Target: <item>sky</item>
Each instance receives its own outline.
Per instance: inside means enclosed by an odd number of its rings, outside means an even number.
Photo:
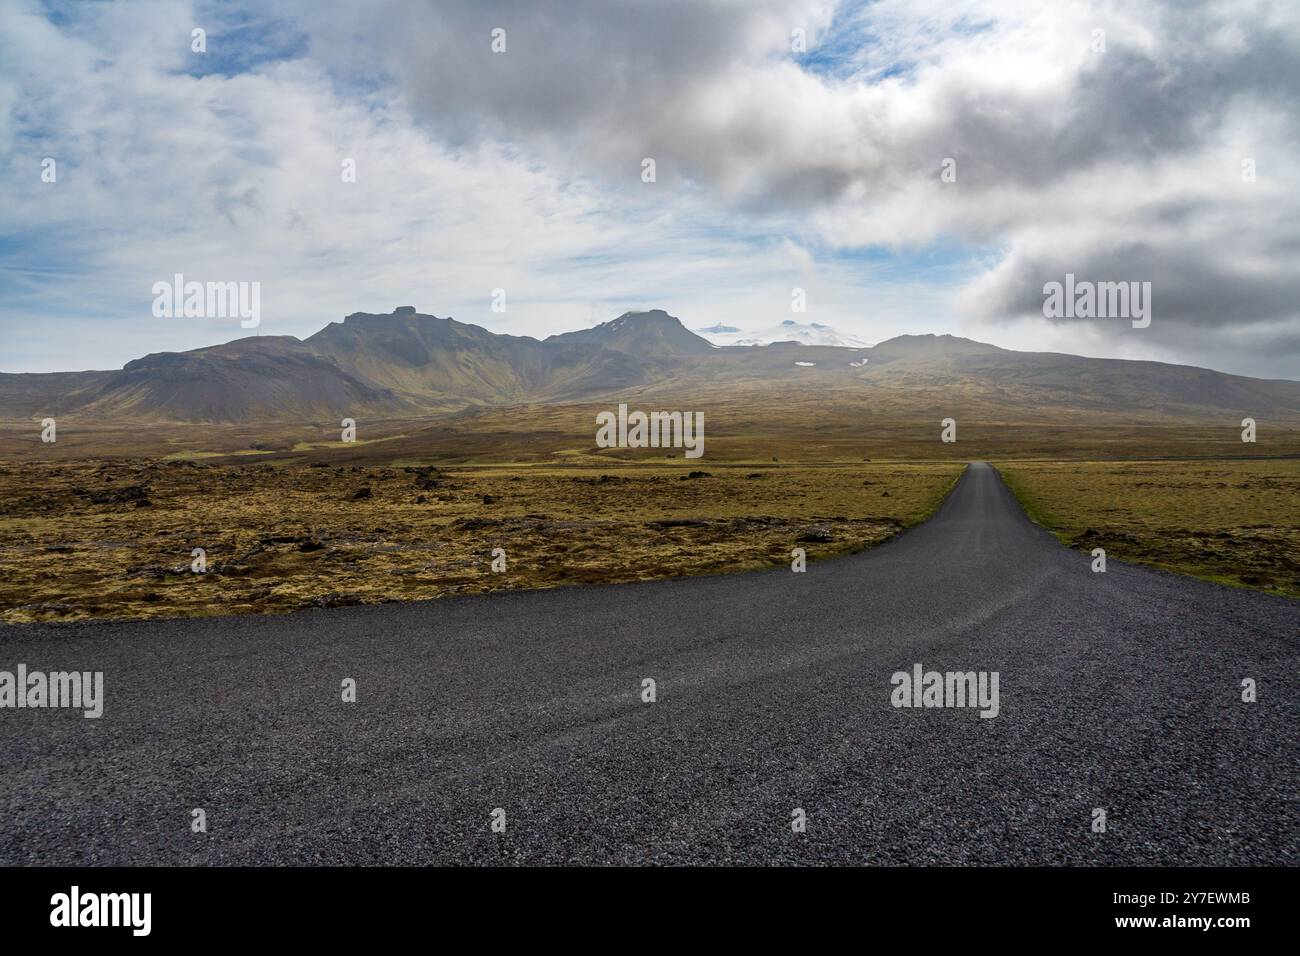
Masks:
[[[115,368],[143,354],[201,347],[249,335],[236,318],[156,317],[152,287],[178,273],[193,281],[260,283],[262,335],[306,336],[352,312],[387,312],[403,304],[507,334],[542,336],[604,322],[626,311],[663,307],[693,329],[720,323],[755,330],[789,319],[823,323],[872,342],[905,333],[952,333],[1011,348],[1196,364],[1247,375],[1300,379],[1300,4],[1249,0],[1150,2],[708,0],[437,0],[59,3],[0,0],[0,372]],[[1069,275],[1090,282],[1150,282],[1151,321],[1044,317],[1044,286]],[[806,312],[794,312],[794,289],[803,289]]]

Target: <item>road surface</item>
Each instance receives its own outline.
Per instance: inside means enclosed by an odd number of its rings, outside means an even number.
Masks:
[[[1029,521],[991,467],[973,464],[932,519],[877,550],[790,570],[612,586],[592,586],[260,617],[0,628],[0,669],[104,671],[105,715],[96,721],[65,710],[0,710],[0,864],[433,863],[1268,864],[1297,863],[1300,603],[1111,562],[1103,575]],[[892,673],[928,670],[999,673],[999,715],[983,719],[974,708],[895,708]],[[1256,681],[1258,701],[1242,702],[1243,678]],[[356,680],[357,702],[342,702],[343,679]],[[193,809],[204,809],[207,833],[192,832]],[[655,702],[643,702],[643,679],[655,680]],[[1092,832],[1096,809],[1106,811],[1106,832]],[[505,832],[492,832],[495,809],[504,810]],[[792,829],[795,809],[804,811],[805,832]]]

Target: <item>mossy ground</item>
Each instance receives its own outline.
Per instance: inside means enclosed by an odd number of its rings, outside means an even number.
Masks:
[[[996,463],[1001,473],[1033,519],[1053,531],[1066,544],[1085,551],[1101,546],[1110,558],[1144,563],[1225,583],[1300,597],[1300,459],[1254,460],[1110,462],[1080,461],[1017,461]]]
[[[739,570],[788,563],[793,547],[804,547],[810,560],[875,545],[929,514],[964,467],[959,462],[843,465],[601,463],[598,467],[566,466],[441,467],[413,463],[349,465],[194,460],[100,459],[0,464],[0,620],[11,622],[277,612],[304,607],[419,599],[494,590],[636,580]],[[206,551],[206,573],[191,571],[195,548]],[[506,572],[492,571],[492,549],[505,550]]]

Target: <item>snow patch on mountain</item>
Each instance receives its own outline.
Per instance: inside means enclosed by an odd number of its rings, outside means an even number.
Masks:
[[[801,323],[794,320],[785,320],[778,325],[751,331],[721,324],[693,330],[717,346],[737,345],[741,346],[768,345],[778,342],[796,342],[804,345],[861,348],[870,347],[871,343],[822,323]]]

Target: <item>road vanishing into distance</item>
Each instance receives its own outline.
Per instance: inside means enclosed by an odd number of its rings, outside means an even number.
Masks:
[[[930,521],[867,553],[808,565],[807,569],[513,593],[257,617],[0,628],[0,669],[104,671],[104,716],[93,720],[68,710],[0,710],[0,864],[837,863],[841,864],[1292,864],[1299,858],[1300,603],[1113,562],[1103,574],[1028,520],[993,468],[974,463]],[[927,670],[999,673],[999,714],[984,719],[977,708],[893,707],[892,673]],[[343,679],[356,680],[357,702],[342,702]],[[1244,678],[1256,681],[1258,701],[1242,702]],[[192,832],[193,809],[204,809],[207,833]],[[1096,809],[1106,811],[1106,832],[1092,832]],[[643,702],[644,679],[655,680],[655,702]],[[504,810],[505,832],[492,831],[494,809]],[[805,832],[792,829],[795,809],[804,810]]]

